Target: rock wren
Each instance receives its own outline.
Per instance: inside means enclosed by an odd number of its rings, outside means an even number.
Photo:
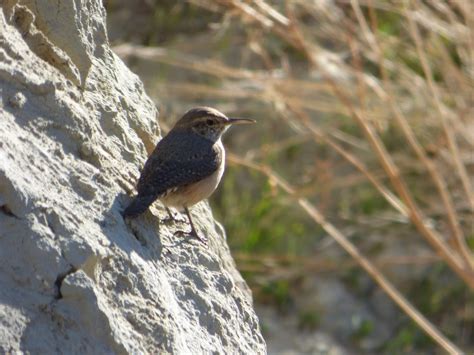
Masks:
[[[205,243],[205,238],[199,237],[195,228],[188,208],[211,195],[219,184],[225,168],[225,151],[221,139],[224,132],[233,124],[242,124],[255,123],[254,120],[239,118],[229,118],[217,110],[209,107],[198,107],[187,111],[164,138],[157,145],[145,164],[137,184],[137,195],[123,213],[124,217],[133,218],[146,211],[153,202],[158,199],[165,205],[171,217],[168,207],[175,207],[186,212],[191,228],[191,233]]]

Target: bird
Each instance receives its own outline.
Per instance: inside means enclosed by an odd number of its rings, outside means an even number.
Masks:
[[[158,142],[155,148],[145,163],[137,183],[137,194],[123,212],[123,218],[134,218],[145,212],[151,204],[158,200],[163,203],[171,219],[174,219],[168,207],[175,208],[186,213],[191,229],[190,233],[206,244],[206,239],[198,235],[189,210],[190,207],[207,198],[215,191],[223,175],[225,168],[225,150],[221,139],[223,135],[231,125],[255,123],[257,121],[246,118],[234,118],[228,117],[216,109],[202,106],[190,109],[180,118],[166,136]]]

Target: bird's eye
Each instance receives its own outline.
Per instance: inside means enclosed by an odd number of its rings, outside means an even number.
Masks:
[[[214,125],[214,121],[211,119],[209,119],[206,121],[207,125],[211,125],[210,126]]]

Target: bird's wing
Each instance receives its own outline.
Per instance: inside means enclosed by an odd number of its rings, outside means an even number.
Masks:
[[[155,149],[146,162],[137,185],[138,195],[145,196],[154,196],[156,198],[165,193],[170,189],[187,185],[199,181],[215,172],[218,168],[222,158],[220,150],[214,146],[212,142],[200,136],[193,137],[193,139],[189,139],[180,132],[171,132],[158,143]]]

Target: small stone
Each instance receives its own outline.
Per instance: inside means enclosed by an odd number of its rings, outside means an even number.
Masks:
[[[90,143],[86,142],[81,145],[81,154],[85,157],[87,157],[91,156],[92,152],[92,148]]]
[[[21,108],[24,106],[26,102],[26,98],[24,94],[20,92],[18,92],[9,98],[8,102],[11,107],[17,108]]]
[[[95,198],[96,194],[97,187],[94,184],[87,180],[83,177],[79,175],[73,174],[70,180],[73,184],[79,191],[83,196],[85,198],[88,200],[91,200]]]
[[[63,150],[59,147],[58,147],[54,150],[54,154],[59,158],[62,159],[66,158],[65,157]]]

